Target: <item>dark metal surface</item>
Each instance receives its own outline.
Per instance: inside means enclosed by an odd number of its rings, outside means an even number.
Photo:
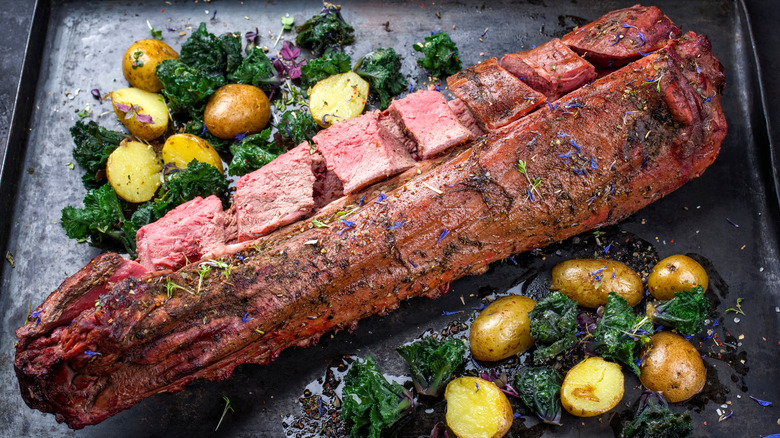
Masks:
[[[13,330],[23,323],[29,307],[39,304],[62,280],[85,264],[98,251],[67,239],[58,222],[63,206],[79,204],[83,195],[79,169],[69,170],[71,144],[68,129],[88,103],[101,126],[117,126],[108,106],[97,104],[88,91],[95,87],[104,92],[124,86],[119,58],[131,41],[149,36],[146,20],[163,32],[166,42],[178,49],[183,40],[178,31],[207,20],[211,32],[261,30],[263,45],[272,45],[267,32],[279,33],[279,16],[290,12],[299,24],[319,9],[317,2],[254,3],[250,2],[78,2],[42,1],[36,13],[10,133],[0,180],[0,251],[14,255],[15,269],[3,259],[0,276],[0,425],[0,436],[211,436],[224,406],[222,396],[229,396],[236,412],[227,414],[218,434],[226,436],[283,436],[282,416],[299,413],[298,398],[309,383],[323,375],[329,363],[344,354],[373,354],[387,374],[402,375],[407,372],[393,349],[430,328],[440,330],[452,317],[441,317],[442,310],[467,310],[478,305],[486,291],[502,292],[523,285],[524,279],[539,286],[555,260],[568,255],[574,241],[560,247],[563,255],[521,257],[517,264],[497,264],[487,274],[454,283],[448,296],[435,301],[414,299],[386,318],[371,318],[361,323],[355,333],[328,335],[314,348],[287,350],[270,366],[241,366],[227,382],[201,381],[174,395],[157,395],[96,426],[75,433],[56,423],[53,416],[29,409],[21,399],[13,370]],[[723,103],[730,129],[718,161],[700,178],[645,209],[617,227],[646,242],[661,257],[676,253],[693,253],[707,260],[719,304],[716,310],[724,327],[738,339],[738,354],[706,359],[712,391],[679,406],[693,410],[696,436],[756,436],[779,432],[777,407],[761,407],[748,396],[780,403],[780,385],[776,377],[780,361],[778,228],[779,216],[775,178],[779,162],[772,148],[772,127],[765,108],[776,108],[777,85],[765,74],[764,85],[771,93],[762,96],[754,47],[776,48],[765,38],[751,39],[750,29],[765,28],[775,11],[750,2],[749,18],[741,2],[700,0],[684,2],[670,1],[654,2],[682,28],[709,35],[714,52],[726,68],[727,85]],[[609,10],[632,5],[632,1],[533,1],[525,2],[448,3],[430,2],[343,3],[345,17],[356,29],[356,42],[347,52],[359,56],[379,45],[393,47],[405,56],[404,69],[419,86],[427,81],[415,66],[411,45],[436,29],[448,31],[461,49],[464,65],[536,45],[563,34],[578,18],[592,20]],[[565,414],[563,429],[533,426],[532,419],[516,420],[511,436],[613,436],[610,413],[598,418],[580,420]],[[404,427],[398,434],[413,436],[424,434],[438,418],[423,413],[414,418],[420,427]],[[639,381],[628,376],[626,398],[615,412],[630,411]],[[716,408],[728,401],[736,415],[719,424]],[[735,305],[736,297],[744,297],[739,323],[726,309]],[[768,55],[758,59],[776,67],[777,59]],[[703,354],[714,346],[711,341],[700,348]],[[1,115],[11,121],[6,108]]]

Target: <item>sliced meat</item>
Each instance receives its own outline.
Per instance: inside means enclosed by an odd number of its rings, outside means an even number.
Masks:
[[[427,159],[439,155],[450,148],[467,142],[475,138],[471,131],[461,124],[448,105],[446,99],[440,92],[427,90],[420,90],[401,99],[393,100],[389,108],[390,114],[406,135],[413,139],[417,146],[417,153],[421,159]]]
[[[213,195],[204,199],[199,197],[178,206],[159,220],[140,228],[135,236],[139,263],[151,271],[180,268],[186,264],[197,261],[204,255],[210,253],[226,243],[229,238],[227,227],[228,218],[222,209],[221,199]]]
[[[280,227],[296,221],[310,213],[314,207],[314,190],[315,176],[312,170],[312,161],[309,142],[304,142],[280,156],[270,163],[251,173],[242,176],[237,182],[234,202],[239,242],[249,241],[266,234]]]
[[[635,6],[610,12],[596,20],[563,36],[560,40],[598,68],[612,68],[619,67],[644,55],[664,47],[671,39],[678,38],[681,34],[680,28],[673,23],[660,9],[654,6],[647,7],[636,5]]]
[[[497,129],[506,125],[529,113],[545,101],[545,96],[531,88],[498,64],[498,60],[494,57],[466,69],[448,78],[447,82],[451,92],[465,103],[476,118],[483,130],[488,131]]]
[[[450,108],[457,118],[460,123],[472,132],[475,137],[479,137],[484,134],[472,112],[468,108],[464,102],[457,98],[455,98],[447,102]]]
[[[398,123],[391,113],[389,108],[378,115],[378,123],[381,129],[388,133],[398,140],[402,144],[404,149],[413,157],[418,158],[417,142],[414,139],[404,133],[404,129]]]
[[[398,139],[378,124],[379,111],[372,111],[361,116],[338,123],[318,133],[313,139],[326,161],[328,170],[332,170],[342,182],[344,194],[351,194],[373,183],[406,170],[414,165],[414,160]]]
[[[315,176],[315,180],[313,188],[314,200],[315,204],[314,209],[317,210],[337,199],[342,197],[344,194],[342,182],[332,170],[328,170],[326,160],[318,150],[311,154],[312,162],[312,170]]]
[[[501,58],[500,65],[535,90],[545,95],[548,101],[554,101],[571,91],[595,79],[597,75],[594,66],[585,60],[556,38],[531,50],[508,54]]]

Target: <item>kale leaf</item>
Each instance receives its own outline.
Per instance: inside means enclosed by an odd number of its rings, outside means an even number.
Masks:
[[[399,384],[388,382],[381,373],[372,357],[368,356],[364,361],[357,360],[346,374],[344,381],[345,385],[343,391],[342,417],[351,430],[350,436],[354,438],[359,437],[379,438],[383,429],[388,428],[405,415],[411,412],[414,408],[412,395]]]
[[[604,312],[593,334],[595,341],[593,347],[603,358],[619,361],[628,366],[639,376],[640,372],[633,355],[638,346],[649,341],[648,335],[652,333],[652,322],[647,316],[637,316],[624,298],[614,292],[610,292]]]
[[[232,176],[241,176],[258,169],[263,166],[269,163],[283,152],[273,141],[269,141],[271,134],[270,127],[258,134],[255,134],[244,137],[240,143],[234,144],[231,147],[233,158],[228,167],[228,174]]]
[[[89,190],[84,199],[84,208],[78,208],[68,206],[63,209],[60,222],[68,237],[76,240],[82,243],[88,240],[93,245],[97,245],[112,242],[123,242],[121,230],[125,221],[122,204],[110,184],[105,184],[96,189]]]
[[[229,83],[250,84],[269,92],[280,85],[282,81],[276,76],[276,72],[271,61],[260,48],[254,48],[238,67],[233,72],[228,75]]]
[[[625,423],[621,434],[622,438],[651,438],[668,437],[683,438],[690,437],[693,432],[692,418],[687,410],[681,414],[671,412],[668,408],[668,403],[662,394],[647,390],[641,396],[636,415],[634,419]]]
[[[169,59],[159,63],[156,68],[156,74],[163,87],[161,92],[166,97],[170,110],[175,113],[188,112],[191,118],[196,119],[202,118],[207,98],[213,94],[217,89],[225,84],[225,79],[221,76],[211,76],[201,71],[191,67],[178,60]]]
[[[98,176],[105,168],[108,157],[119,145],[126,135],[100,127],[95,121],[84,122],[80,120],[69,130],[76,145],[72,153],[74,159],[86,172],[81,179],[86,189],[95,189],[106,181],[98,182]]]
[[[400,56],[391,48],[387,49],[380,48],[366,55],[357,62],[355,66],[355,72],[369,82],[369,92],[380,100],[380,108],[384,110],[389,106],[391,99],[407,89],[408,84],[401,71],[401,61]]]
[[[677,292],[671,300],[663,302],[655,307],[653,318],[654,322],[669,327],[676,329],[680,334],[694,335],[700,332],[704,329],[704,321],[707,319],[709,311],[709,302],[704,294],[704,290],[702,286],[697,286],[691,290],[685,291]]]
[[[310,49],[315,56],[319,57],[329,48],[339,50],[345,45],[351,44],[354,40],[354,28],[345,21],[341,14],[339,5],[326,4],[322,11],[308,20],[302,25],[296,27],[297,34],[296,41],[298,46]]]
[[[311,142],[313,137],[317,132],[319,127],[308,112],[304,111],[299,111],[291,110],[283,113],[276,127],[283,138],[291,142],[295,146],[307,141]]]
[[[414,386],[418,393],[434,396],[438,396],[451,379],[453,374],[465,361],[466,347],[462,341],[451,338],[442,342],[438,341],[432,337],[427,337],[423,339],[397,348],[398,352],[409,364]]]
[[[457,47],[447,33],[441,32],[426,37],[424,43],[417,43],[413,45],[413,49],[423,54],[422,58],[417,59],[418,65],[423,68],[432,76],[438,78],[454,74],[461,70],[462,66]]]
[[[541,420],[548,424],[561,425],[562,409],[560,398],[560,393],[562,382],[562,378],[559,372],[553,369],[545,367],[530,368],[515,377],[515,388],[523,402],[531,409],[532,409]]]
[[[177,206],[197,197],[205,198],[212,195],[220,197],[224,205],[227,204],[230,194],[228,189],[230,181],[212,165],[194,160],[187,164],[187,168],[168,177],[164,183],[155,200],[155,212],[160,217]]]
[[[538,364],[552,358],[574,346],[577,342],[576,334],[577,326],[577,304],[566,296],[556,291],[537,303],[529,314],[531,336],[535,339],[537,348],[534,354],[534,362]]]
[[[224,79],[227,65],[227,56],[225,48],[229,43],[226,39],[221,40],[213,34],[209,33],[205,23],[201,22],[197,30],[191,34],[188,40],[183,43],[180,52],[179,60],[186,65],[202,72],[210,76],[216,76]]]
[[[241,33],[226,33],[218,37],[218,40],[225,54],[225,68],[224,75],[228,77],[241,65],[243,61],[241,37]]]
[[[309,60],[301,68],[301,88],[307,90],[312,87],[321,80],[334,75],[349,72],[351,68],[351,57],[345,53],[328,50],[321,57]]]

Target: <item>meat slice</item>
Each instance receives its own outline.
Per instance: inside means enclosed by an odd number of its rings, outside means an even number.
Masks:
[[[475,137],[479,137],[484,134],[474,116],[463,101],[457,98],[455,98],[447,102],[450,108],[457,118],[460,123],[472,132]]]
[[[344,194],[351,194],[373,183],[406,170],[414,165],[414,160],[397,138],[378,124],[379,111],[372,111],[358,117],[337,123],[315,135],[314,142],[326,161],[328,170],[332,170],[342,182]]]
[[[471,131],[461,124],[448,105],[446,99],[440,92],[429,90],[420,90],[401,99],[393,100],[389,108],[390,113],[406,135],[413,139],[417,146],[417,153],[421,159],[427,159],[438,155],[450,148],[472,140],[474,136]]]
[[[546,100],[545,96],[531,88],[498,64],[498,60],[494,57],[466,69],[452,76],[447,79],[448,85],[453,94],[464,102],[475,116],[483,130],[488,131],[505,126],[532,111]]]
[[[343,184],[336,174],[332,170],[328,170],[326,160],[319,151],[314,151],[311,156],[312,160],[312,170],[315,176],[315,180],[313,188],[314,200],[315,204],[313,209],[317,210],[337,199],[344,195]]]
[[[671,39],[678,38],[681,34],[680,28],[673,23],[660,9],[654,6],[649,7],[637,5],[635,6],[610,12],[596,20],[563,36],[560,40],[598,68],[614,68],[622,66],[631,61],[638,59],[643,55],[664,47]]]
[[[249,241],[266,234],[280,227],[296,221],[310,213],[315,206],[314,197],[315,176],[312,170],[311,148],[308,142],[304,142],[276,158],[275,160],[255,171],[243,176],[237,181],[234,202],[239,242]]]
[[[545,95],[548,101],[554,101],[571,91],[595,79],[597,75],[594,66],[585,60],[556,38],[531,50],[508,54],[502,57],[500,65],[535,90]]]

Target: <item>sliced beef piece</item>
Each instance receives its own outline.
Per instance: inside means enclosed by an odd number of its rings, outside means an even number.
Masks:
[[[234,197],[239,242],[249,241],[266,234],[280,227],[296,221],[310,213],[315,206],[314,197],[315,176],[312,170],[312,161],[309,142],[304,142],[280,156],[270,163],[251,173],[244,175],[238,180]]]
[[[610,68],[619,67],[639,58],[643,55],[664,47],[670,39],[678,38],[681,34],[680,28],[673,23],[660,9],[654,6],[649,7],[636,5],[635,6],[610,12],[596,20],[563,36],[560,40],[598,68]]]
[[[388,109],[379,114],[378,121],[379,126],[398,140],[403,145],[404,149],[408,151],[412,157],[418,158],[418,149],[417,142],[412,138],[404,133],[403,127],[398,124],[395,117],[391,114],[390,109]]]
[[[467,105],[476,118],[482,129],[486,131],[493,130],[503,127],[535,109],[546,100],[544,95],[532,89],[515,76],[499,65],[498,60],[494,57],[466,69],[452,76],[447,79],[450,90]]]
[[[204,199],[199,197],[180,205],[166,214],[162,219],[139,228],[136,237],[138,262],[150,271],[177,269],[189,263],[199,260],[202,256],[215,250],[226,243],[229,239],[227,228],[228,216],[223,212],[221,200],[213,195]]]
[[[361,116],[338,123],[318,133],[313,139],[326,161],[328,170],[332,170],[342,182],[344,194],[351,194],[375,182],[404,171],[414,165],[414,160],[399,140],[378,123],[379,111],[372,111]]]
[[[326,160],[319,151],[315,151],[311,156],[312,160],[312,170],[315,176],[315,180],[313,188],[315,207],[315,211],[319,209],[344,195],[343,184],[336,174],[332,170],[328,170]]]
[[[460,123],[456,116],[447,104],[445,97],[438,91],[422,90],[408,95],[403,98],[392,102],[389,109],[390,113],[405,135],[414,140],[417,145],[417,153],[420,159],[427,159],[438,155],[450,148],[464,143],[475,138],[472,132]]]
[[[556,38],[531,50],[508,54],[501,58],[500,65],[535,90],[545,95],[548,101],[554,101],[571,91],[595,79],[597,75],[594,66],[585,60]]]
[[[457,118],[460,123],[472,132],[472,134],[476,137],[482,136],[484,133],[479,126],[476,119],[473,114],[462,100],[456,98],[447,102],[450,108]]]

